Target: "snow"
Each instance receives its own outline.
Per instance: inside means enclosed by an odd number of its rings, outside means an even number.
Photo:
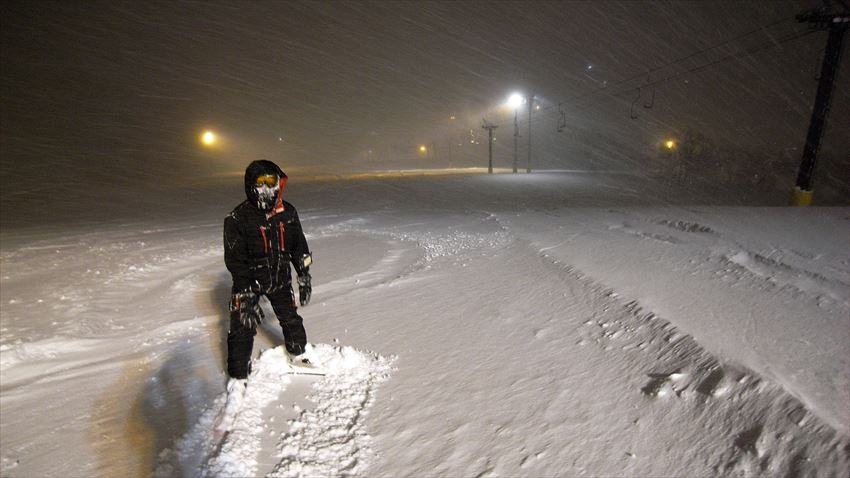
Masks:
[[[279,437],[275,448],[278,461],[267,476],[331,476],[343,473],[355,475],[368,464],[371,454],[362,420],[377,385],[388,377],[392,360],[373,354],[365,354],[351,348],[320,345],[308,348],[308,354],[321,366],[322,378],[316,379],[289,365],[283,346],[279,346],[261,353],[247,382],[243,380],[230,380],[226,391],[213,402],[190,432],[178,439],[173,450],[166,449],[159,453],[159,464],[153,476],[209,476],[234,477],[257,476],[259,467],[264,464],[261,455],[265,436]],[[295,403],[290,409],[298,414],[291,419],[287,432],[279,432],[272,426],[276,423],[287,423],[278,399],[297,387],[299,380],[311,377],[313,391],[310,397],[316,404],[314,409],[303,410]]]
[[[697,194],[672,206],[664,188],[629,175],[549,172],[526,175],[382,175],[289,182],[288,197],[298,208],[314,254],[312,303],[302,309],[313,354],[326,376],[293,375],[280,346],[282,339],[275,321],[268,319],[256,335],[254,368],[247,387],[228,382],[223,372],[229,276],[222,262],[221,220],[241,199],[241,181],[228,176],[203,188],[142,204],[136,222],[67,223],[2,231],[0,290],[0,475],[10,478],[36,476],[632,476],[797,475],[846,476],[850,469],[850,210],[846,208],[736,208]],[[169,202],[193,204],[180,218],[155,219],[158,206]],[[125,211],[124,206],[104,204],[104,213]]]

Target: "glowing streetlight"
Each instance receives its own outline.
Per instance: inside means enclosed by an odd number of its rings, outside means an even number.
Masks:
[[[676,145],[676,143],[674,140],[670,139],[669,139],[665,141],[664,145],[668,150],[672,150],[675,149]]]
[[[201,136],[201,141],[204,145],[209,146],[211,146],[215,144],[217,140],[217,136],[213,132],[208,130],[204,132]]]
[[[515,113],[514,118],[514,148],[513,169],[513,173],[517,173],[518,151],[518,139],[519,135],[518,122],[518,108],[524,103],[524,98],[522,94],[515,92],[508,97],[507,105],[513,109]]]
[[[420,153],[427,153],[427,147],[425,145],[421,145],[419,148]]]
[[[507,102],[508,106],[516,110],[520,106],[524,103],[524,97],[519,93],[514,93],[509,96]]]

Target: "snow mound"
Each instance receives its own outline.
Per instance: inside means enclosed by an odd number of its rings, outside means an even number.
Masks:
[[[264,351],[255,362],[246,387],[240,381],[230,380],[227,392],[220,394],[188,434],[178,440],[174,447],[161,453],[155,476],[243,477],[248,476],[304,476],[355,475],[364,472],[373,453],[368,445],[370,439],[363,421],[378,385],[389,377],[393,359],[347,347],[320,344],[308,347],[308,353],[326,374],[322,377],[295,375],[282,346]],[[315,380],[309,399],[317,404],[315,409],[297,409],[298,415],[291,420],[274,422],[276,408],[282,408],[290,387],[298,380]],[[262,470],[262,464],[270,459],[264,443],[267,436],[279,436],[272,470]]]

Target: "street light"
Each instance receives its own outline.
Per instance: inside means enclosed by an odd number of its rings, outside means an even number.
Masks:
[[[519,93],[513,93],[508,97],[507,103],[511,108],[516,109],[524,103],[524,97]]]
[[[217,139],[216,134],[211,131],[208,130],[203,133],[200,138],[202,143],[207,146],[211,146],[215,144]]]
[[[512,93],[507,100],[507,105],[513,109],[515,114],[514,117],[514,146],[513,169],[512,173],[517,173],[518,151],[518,140],[519,136],[518,119],[518,109],[522,104],[524,100],[523,96],[519,93]]]
[[[508,97],[507,105],[514,109],[515,114],[514,121],[514,157],[513,172],[517,173],[518,151],[518,140],[519,136],[518,121],[518,109],[523,103],[528,103],[528,140],[527,173],[531,173],[531,117],[535,104],[535,95],[531,94],[528,98],[524,97],[521,93],[515,92]],[[537,108],[539,111],[539,104]]]

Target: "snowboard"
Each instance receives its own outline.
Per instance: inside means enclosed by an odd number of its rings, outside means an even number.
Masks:
[[[294,360],[290,356],[289,361],[289,373],[295,375],[303,375],[326,376],[326,371],[321,366],[313,361],[305,364]]]

